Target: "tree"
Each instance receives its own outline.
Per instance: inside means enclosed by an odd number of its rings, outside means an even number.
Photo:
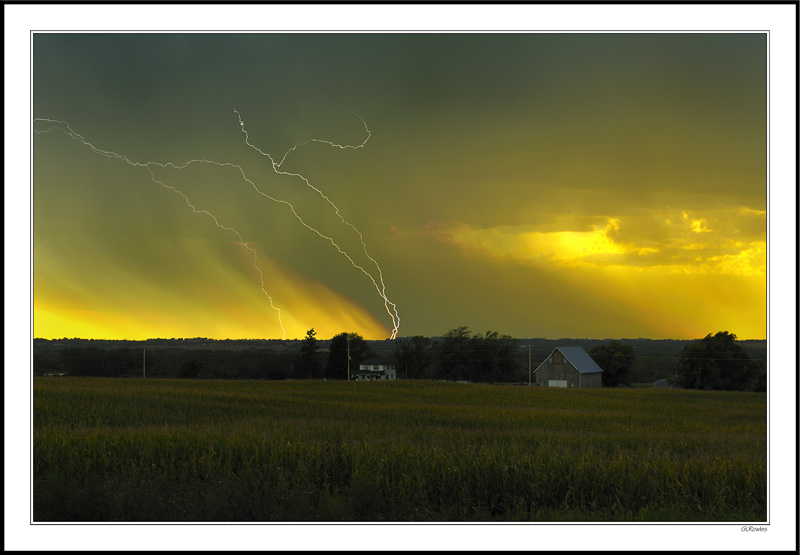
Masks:
[[[597,345],[589,349],[588,354],[598,365],[603,370],[602,375],[602,385],[605,387],[615,387],[619,385],[625,385],[630,386],[630,373],[637,356],[631,345],[623,344],[616,340],[614,340],[607,344]]]
[[[703,339],[687,345],[679,355],[677,371],[677,386],[695,389],[730,390],[748,390],[753,388],[757,372],[757,368],[743,347],[735,343],[736,336],[726,331],[722,331],[713,335],[709,334]]]
[[[95,347],[67,347],[60,352],[61,361],[69,375],[74,376],[81,376],[104,377],[109,376],[108,369],[106,363],[107,352],[103,349]]]
[[[179,375],[182,378],[197,378],[199,375],[202,368],[202,363],[196,359],[192,358],[186,360],[182,363],[180,368]]]
[[[495,331],[487,331],[482,339],[475,341],[478,345],[479,366],[476,378],[481,381],[493,382],[504,381],[516,378],[519,371],[518,348],[519,350],[518,340],[506,334],[501,335]]]
[[[431,339],[423,336],[414,336],[410,338],[397,339],[395,343],[394,354],[395,363],[398,377],[413,379],[422,379],[428,376],[427,372],[431,361],[431,353],[430,351]]]
[[[467,326],[461,326],[450,330],[442,336],[442,341],[435,343],[433,356],[435,376],[439,379],[492,382],[515,378],[519,370],[518,351],[518,341],[507,335],[502,335],[494,331],[487,331],[484,336],[472,334]]]
[[[472,362],[470,358],[469,345],[471,337],[471,332],[467,326],[460,327],[449,330],[442,336],[442,340],[436,343],[434,347],[434,374],[437,379],[452,380],[468,380],[471,373]]]
[[[308,330],[305,338],[301,346],[300,354],[297,359],[297,364],[295,374],[301,378],[315,378],[317,379],[322,377],[322,366],[320,360],[319,349],[317,343],[315,329]]]
[[[766,361],[760,360],[755,360],[754,364],[756,368],[755,373],[755,377],[753,381],[753,391],[758,392],[767,392],[767,372]]]
[[[324,375],[325,379],[344,380],[348,379],[348,351],[350,356],[349,365],[349,371],[351,374],[358,369],[360,362],[374,356],[373,352],[366,341],[359,334],[343,332],[333,337],[329,346],[329,352],[327,364]]]

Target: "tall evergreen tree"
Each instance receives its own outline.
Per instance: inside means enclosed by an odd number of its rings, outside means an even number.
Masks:
[[[311,328],[307,333],[302,343],[299,357],[297,359],[296,366],[293,377],[304,379],[318,379],[322,377],[322,368],[319,350],[317,343],[315,329]]]

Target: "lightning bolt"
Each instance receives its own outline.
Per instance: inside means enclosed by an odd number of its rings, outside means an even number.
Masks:
[[[34,118],[34,121],[45,122],[52,124],[48,129],[33,131],[38,134],[58,130],[87,147],[98,155],[120,160],[133,167],[142,167],[146,169],[152,181],[162,187],[180,195],[194,213],[204,214],[212,219],[217,227],[236,235],[241,245],[249,250],[253,256],[253,265],[259,273],[261,289],[269,301],[271,307],[277,312],[284,340],[286,333],[281,316],[281,312],[265,288],[263,272],[258,264],[258,255],[256,250],[248,245],[239,232],[234,228],[221,224],[216,216],[209,211],[195,207],[185,193],[159,180],[152,171],[152,167],[171,168],[178,170],[184,169],[193,164],[212,164],[217,166],[234,168],[239,171],[243,180],[251,185],[257,193],[277,203],[287,206],[298,221],[305,227],[327,241],[355,267],[368,277],[384,300],[384,304],[393,322],[392,339],[396,337],[399,326],[399,317],[395,306],[386,296],[382,273],[376,261],[367,253],[362,234],[341,216],[337,207],[318,189],[312,186],[306,178],[299,174],[280,171],[280,164],[276,164],[272,157],[256,148],[261,154],[270,157],[275,173],[299,178],[325,198],[335,209],[342,221],[358,233],[365,253],[379,269],[381,287],[378,286],[372,275],[359,265],[332,239],[304,221],[290,202],[274,197],[260,190],[252,180],[248,178],[244,170],[240,165],[229,162],[220,162],[203,158],[190,160],[182,164],[170,162],[163,163],[154,161],[140,162],[130,160],[127,156],[111,151],[98,148],[78,133],[65,121],[46,118]],[[368,136],[362,144],[357,146],[339,145],[330,141],[312,139],[296,145],[286,153],[281,161],[281,165],[288,154],[300,146],[313,142],[325,143],[338,148],[361,148],[371,136],[367,128]],[[240,119],[240,125],[244,132],[244,124]],[[394,316],[389,309],[390,304],[394,310]]]
[[[143,163],[132,161],[124,155],[97,148],[78,133],[73,130],[67,122],[45,118],[35,118],[34,121],[42,121],[55,124],[49,128],[42,130],[33,129],[36,134],[47,133],[57,129],[73,139],[83,144],[99,155],[123,161],[132,167],[142,167],[146,169],[152,181],[164,188],[172,191],[182,197],[185,202],[195,214],[204,214],[212,219],[218,228],[235,234],[239,240],[238,244],[249,250],[253,256],[253,265],[260,275],[260,288],[269,301],[271,308],[276,311],[284,340],[286,336],[286,331],[282,321],[280,308],[276,307],[272,297],[265,288],[263,271],[258,264],[258,255],[256,250],[248,245],[239,232],[234,228],[221,224],[215,215],[204,209],[198,209],[189,199],[186,194],[172,186],[166,184],[156,178],[150,166],[167,167],[172,167],[176,169],[182,169],[193,163],[204,162],[213,163],[219,165],[228,165],[205,160],[192,160],[181,166],[171,163],[147,162]]]
[[[301,174],[282,171],[281,167],[288,155],[301,146],[314,142],[322,143],[341,149],[359,149],[365,145],[372,135],[365,121],[359,115],[355,114],[361,121],[368,135],[360,145],[342,145],[326,140],[313,138],[293,146],[284,154],[280,162],[276,162],[272,156],[251,143],[243,120],[240,113],[234,108],[241,130],[245,137],[245,143],[263,156],[269,159],[273,169],[277,174],[301,179],[307,186],[315,191],[332,207],[342,223],[351,228],[358,236],[365,255],[375,266],[378,272],[380,287],[374,277],[360,266],[358,266],[345,254],[351,263],[367,275],[384,301],[385,308],[393,323],[391,339],[395,338],[399,328],[400,318],[395,304],[388,299],[382,271],[378,263],[369,253],[362,233],[351,223],[342,216],[338,207],[319,189],[310,183],[308,179]]]

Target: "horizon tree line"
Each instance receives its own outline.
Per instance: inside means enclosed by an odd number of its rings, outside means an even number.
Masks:
[[[242,350],[166,348],[148,349],[145,362],[140,348],[66,347],[52,350],[43,342],[34,342],[33,370],[35,375],[65,374],[75,376],[118,377],[142,377],[144,361],[147,377],[158,378],[247,379],[313,379],[346,380],[359,366],[363,362],[379,353],[394,362],[398,379],[460,381],[494,383],[528,383],[528,353],[518,339],[493,331],[474,333],[466,326],[458,326],[435,338],[420,335],[396,339],[391,350],[377,353],[361,335],[351,332],[341,332],[329,340],[327,350],[320,349],[315,328],[309,329],[298,350],[254,347]],[[679,356],[638,356],[632,345],[616,340],[586,348],[587,352],[603,370],[603,387],[629,386],[643,377],[667,378],[673,387],[697,389],[767,391],[766,361],[752,359],[731,332],[719,332],[684,346]],[[539,348],[535,353],[536,367],[550,352]]]

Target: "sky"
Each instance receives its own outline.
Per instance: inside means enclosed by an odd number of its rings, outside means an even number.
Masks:
[[[280,329],[243,241],[257,250],[268,290],[293,336],[315,325],[323,337],[351,327],[344,315],[362,322],[349,330],[390,336],[394,325],[368,276],[298,221],[287,207],[254,191],[234,166],[192,163],[194,172],[129,163],[105,156],[36,117],[67,122],[87,143],[139,163],[181,164],[201,157],[241,166],[248,178],[276,200],[303,200],[299,212],[360,262],[367,260],[352,228],[347,227],[319,194],[297,179],[276,174],[269,160],[245,143],[235,107],[245,123],[250,143],[277,158],[311,137],[361,149],[340,149],[319,141],[294,149],[282,169],[303,174],[359,228],[370,253],[383,269],[387,294],[400,315],[399,336],[438,334],[463,324],[523,337],[692,337],[723,330],[762,339],[768,324],[770,384],[767,386],[771,484],[791,483],[796,473],[797,6],[791,4],[591,4],[591,5],[4,5],[5,441],[19,454],[6,460],[9,476],[30,474],[31,427],[17,425],[20,413],[32,415],[31,337],[281,337]],[[6,545],[106,549],[110,541],[150,549],[162,534],[202,549],[263,545],[263,530],[238,527],[235,536],[218,527],[96,528],[59,526],[58,534],[33,533],[26,511],[8,512]],[[758,549],[796,546],[796,488],[771,488],[769,534],[741,534],[739,525],[683,526],[658,541],[675,549],[757,543]],[[529,545],[529,529],[435,526],[392,538],[396,545],[419,549],[434,544],[485,550]],[[372,547],[381,531],[370,525],[353,535],[351,526],[298,536],[296,527],[270,527],[271,543],[324,549],[332,545]],[[256,37],[51,37],[39,45],[41,31],[272,30]],[[604,541],[635,548],[651,530],[636,526],[592,527],[567,536],[569,546],[590,549]],[[763,179],[763,45],[729,30],[768,32],[768,183]],[[304,35],[301,45],[275,32],[381,30],[397,35],[361,42]],[[400,37],[411,30],[429,33],[462,29],[527,36]],[[174,188],[240,231],[242,239],[193,211]],[[30,487],[25,479],[7,482],[6,498],[30,506]],[[658,30],[666,36],[608,37],[608,30]],[[765,227],[770,246],[765,280]]]
[[[767,336],[767,35],[759,32],[719,33],[40,33],[33,34],[32,80],[33,146],[33,336],[47,338],[301,338],[313,327],[321,339],[349,330],[369,339],[442,334],[463,324],[479,334],[491,330],[516,337],[643,338],[693,339],[724,330],[748,340]]]

